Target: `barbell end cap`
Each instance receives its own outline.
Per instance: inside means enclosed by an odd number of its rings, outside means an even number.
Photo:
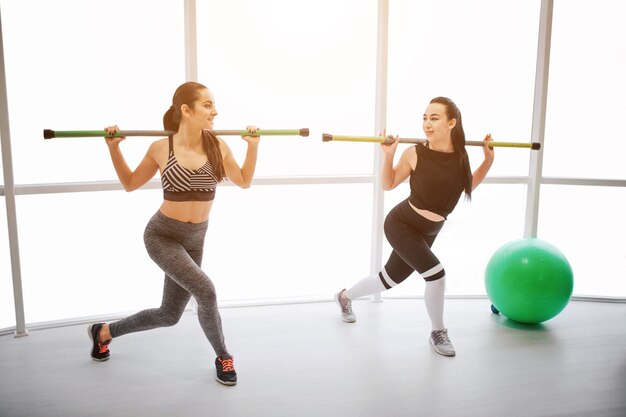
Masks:
[[[534,150],[539,150],[541,148],[541,144],[537,142],[533,142],[531,146],[531,149]]]
[[[300,129],[300,136],[304,137],[308,137],[309,135],[309,129],[307,128],[304,128]]]
[[[55,134],[54,130],[48,129],[44,129],[43,132],[44,139],[48,139],[55,138]]]
[[[330,134],[324,133],[322,136],[323,143],[324,142],[332,141],[333,139],[332,135]]]

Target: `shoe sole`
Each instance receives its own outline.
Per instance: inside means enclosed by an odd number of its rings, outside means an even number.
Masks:
[[[93,326],[96,324],[92,324],[88,326],[88,330],[87,328],[89,338],[92,340],[92,347],[94,343],[96,343],[93,336]],[[109,360],[110,356],[108,356],[104,358],[94,358],[91,354],[91,350],[90,353],[90,358],[95,361],[102,362]],[[93,351],[93,346],[92,349]]]
[[[216,377],[215,380],[221,384],[227,386],[233,386],[237,384],[237,382],[235,381],[224,381]]]
[[[429,342],[433,348],[434,351],[442,356],[451,357],[455,356],[456,354],[455,352],[451,352],[449,353],[438,351],[435,346],[431,338],[429,338]]]
[[[356,318],[347,318],[341,313],[342,315],[342,320],[347,323],[352,323],[356,322]],[[336,304],[339,306],[340,312],[343,310],[339,301],[338,295],[335,295],[334,299]]]

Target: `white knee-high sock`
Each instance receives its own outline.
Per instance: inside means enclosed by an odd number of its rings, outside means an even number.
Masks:
[[[373,294],[378,292],[382,292],[386,290],[385,286],[382,283],[378,275],[374,275],[363,278],[359,281],[353,286],[346,290],[346,294],[349,299],[353,300],[360,297]]]
[[[428,314],[431,321],[432,330],[442,330],[445,328],[443,319],[445,284],[445,276],[435,281],[427,281],[424,296],[425,303]]]

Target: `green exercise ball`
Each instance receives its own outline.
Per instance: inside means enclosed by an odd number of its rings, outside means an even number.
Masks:
[[[501,313],[510,319],[522,323],[534,324],[546,321],[554,317],[564,309],[570,300],[573,289],[573,272],[567,259],[555,246],[545,241],[535,238],[524,238],[511,241],[500,247],[490,259],[485,272],[485,284],[487,293],[492,303],[492,311]]]

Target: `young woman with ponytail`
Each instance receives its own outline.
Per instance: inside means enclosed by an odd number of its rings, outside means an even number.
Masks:
[[[364,278],[348,289],[344,289],[335,295],[335,300],[340,308],[343,320],[350,323],[357,321],[350,300],[384,291],[396,286],[417,271],[426,282],[424,299],[432,327],[429,340],[435,351],[443,356],[455,356],[455,349],[450,341],[443,319],[445,282],[445,270],[431,248],[447,217],[453,211],[463,191],[469,201],[472,192],[484,179],[494,160],[494,150],[487,145],[492,135],[485,136],[484,160],[477,170],[472,174],[465,146],[465,135],[460,111],[449,98],[438,97],[431,100],[423,116],[423,129],[428,139],[427,143],[414,145],[404,151],[397,165],[393,166],[393,162],[398,140],[388,145],[381,145],[384,155],[381,177],[383,190],[392,190],[409,178],[410,196],[392,209],[385,219],[384,228],[386,237],[393,249],[388,261],[378,274]]]
[[[259,140],[258,136],[243,136],[248,145],[246,157],[241,168],[236,162],[230,149],[224,141],[211,133],[214,118],[217,114],[214,96],[206,86],[194,82],[187,82],[178,87],[173,97],[173,102],[162,118],[165,130],[175,132],[170,136],[152,143],[143,159],[133,172],[126,163],[119,146],[124,139],[118,137],[106,139],[114,167],[121,183],[126,191],[133,191],[148,182],[156,173],[160,172],[164,198],[160,208],[148,222],[144,235],[144,241],[149,255],[165,273],[162,303],[160,307],[141,311],[111,324],[96,323],[89,326],[88,333],[92,341],[91,357],[98,362],[108,360],[110,356],[108,347],[111,339],[130,333],[173,325],[179,321],[191,297],[197,300],[200,325],[217,356],[215,363],[218,383],[235,386],[237,378],[232,356],[226,348],[214,285],[201,267],[205,234],[207,230],[209,214],[218,183],[226,178],[235,185],[245,188],[250,186],[255,170]],[[118,130],[117,125],[105,129],[110,135]],[[258,128],[249,126],[248,131],[254,135]]]

